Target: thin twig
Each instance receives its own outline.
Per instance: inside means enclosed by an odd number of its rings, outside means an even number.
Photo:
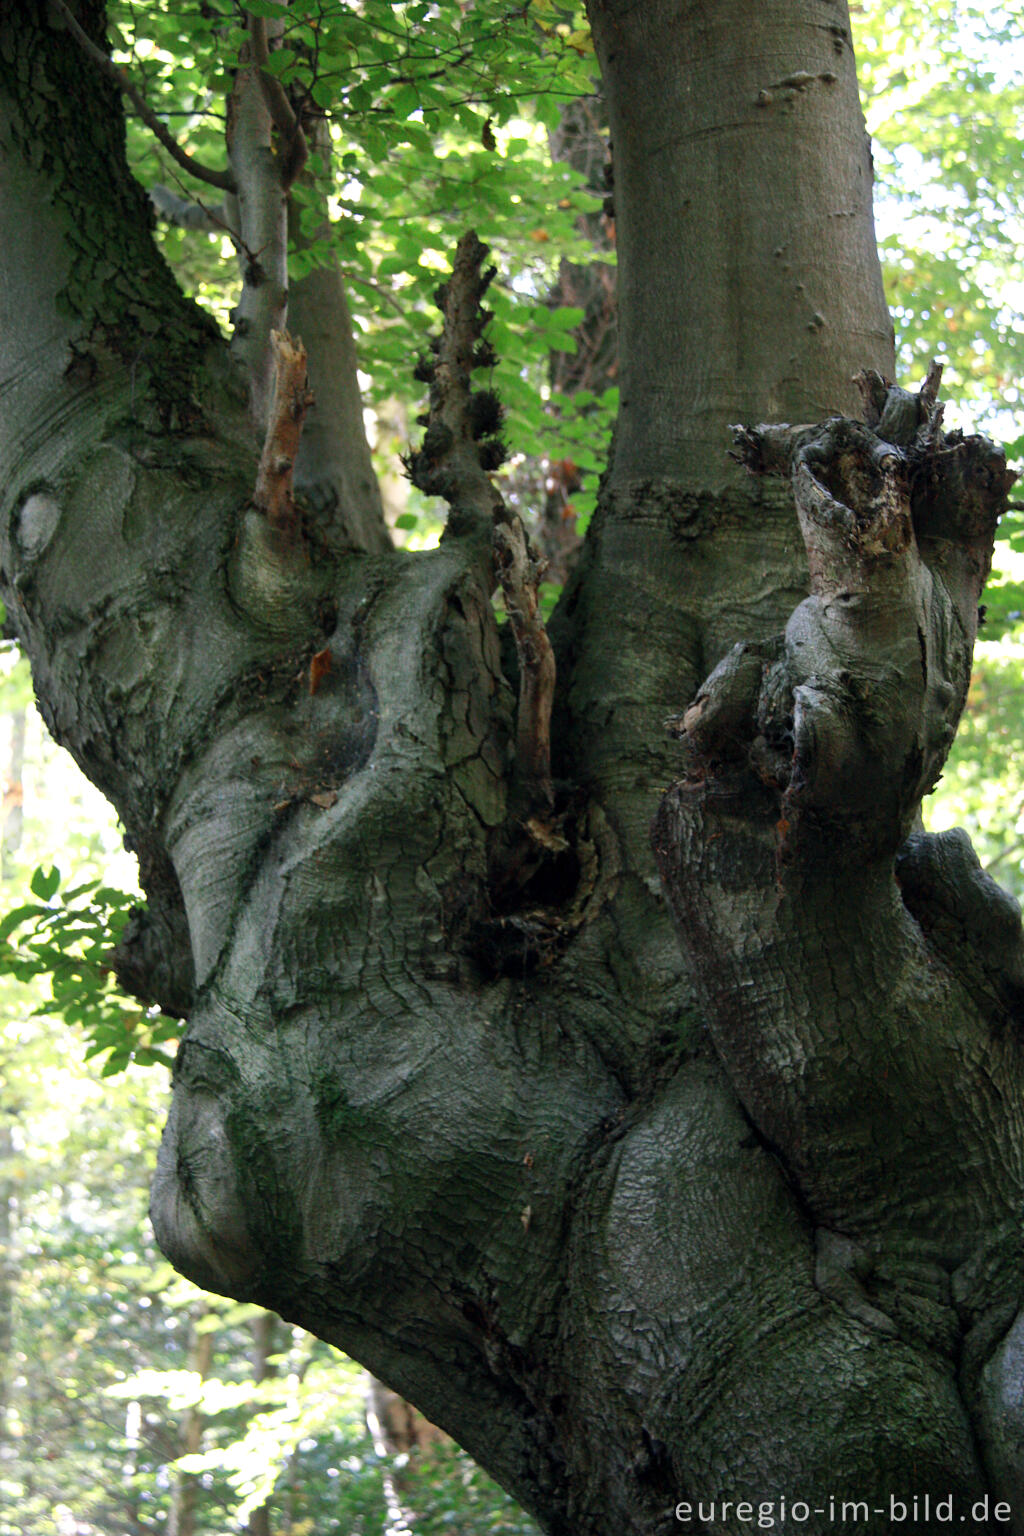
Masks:
[[[224,191],[235,192],[235,183],[229,172],[211,168],[194,158],[185,151],[149,106],[142,94],[124,70],[120,69],[86,34],[63,0],[53,0],[53,4],[82,50],[92,61],[131,101],[143,121],[179,166],[195,178]]]

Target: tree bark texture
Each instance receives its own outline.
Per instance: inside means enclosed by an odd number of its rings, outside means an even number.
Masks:
[[[147,201],[126,173],[118,102],[103,78],[88,76],[40,2],[17,16],[0,10],[3,415],[2,590],[51,729],[114,802],[137,851],[149,900],[118,960],[133,987],[189,1018],[152,1199],[160,1245],[199,1284],[267,1306],[345,1349],[467,1447],[557,1536],[674,1532],[678,1501],[846,1499],[1017,1497],[1021,1474],[1019,915],[978,873],[963,839],[914,833],[916,805],[938,771],[966,687],[977,597],[1007,476],[995,449],[943,436],[931,384],[914,397],[891,392],[892,342],[872,240],[869,167],[844,4],[832,0],[594,1],[590,11],[611,114],[621,281],[622,416],[599,510],[555,621],[551,817],[540,840],[517,796],[516,693],[495,629],[489,517],[500,516],[472,424],[473,313],[446,312],[453,363],[414,467],[454,504],[440,549],[412,556],[326,537],[313,513],[272,525],[254,498],[261,443],[225,343],[177,291],[149,241]],[[656,837],[669,905],[651,854],[650,824],[667,786]],[[101,8],[82,0],[78,17],[100,39]],[[741,1529],[720,1507],[705,1531]],[[818,1516],[777,1528],[832,1529]],[[728,459],[733,421],[750,427]]]

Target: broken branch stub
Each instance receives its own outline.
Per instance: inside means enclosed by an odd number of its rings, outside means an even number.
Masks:
[[[489,250],[471,230],[459,240],[450,278],[438,288],[435,298],[443,317],[442,333],[432,344],[433,356],[421,359],[415,375],[431,386],[423,443],[406,461],[412,483],[427,495],[441,496],[450,506],[448,532],[453,535],[475,533],[489,537],[492,517],[504,515],[503,505],[488,476],[504,461],[505,449],[499,435],[503,412],[497,397],[492,390],[474,390],[470,382],[473,368],[493,366],[494,352],[482,335],[492,316],[481,304],[496,269],[482,269]]]
[[[938,778],[965,700],[977,627],[977,601],[989,567],[994,532],[1012,481],[1002,451],[982,438],[942,433],[936,369],[918,394],[897,390],[878,375],[864,375],[865,422],[836,417],[816,427],[737,429],[737,453],[756,473],[789,474],[809,563],[810,590],[778,637],[738,642],[708,677],[685,713],[668,723],[688,752],[687,772],[663,797],[654,826],[654,849],[681,943],[687,952],[715,1050],[747,1114],[783,1164],[817,1232],[816,1285],[871,1328],[891,1333],[875,1313],[895,1317],[901,1340],[918,1336],[894,1298],[914,1264],[948,1274],[1017,1226],[1022,1184],[1018,1118],[1024,1071],[1018,1036],[1005,1025],[1020,1003],[1024,961],[1019,912],[976,867],[965,838],[911,833],[923,796]],[[1024,1288],[1017,1235],[1007,1240],[1006,1292],[1015,1309]],[[985,1284],[964,1276],[962,1316],[991,1302]],[[852,1290],[847,1239],[871,1260],[854,1259]]]
[[[415,376],[430,385],[423,443],[406,463],[411,479],[426,494],[442,496],[450,505],[447,535],[486,538],[486,555],[501,586],[520,662],[515,781],[522,822],[546,838],[554,806],[550,761],[550,720],[555,682],[555,659],[540,611],[537,589],[545,566],[532,555],[523,523],[510,515],[489,476],[505,458],[505,446],[499,435],[503,418],[501,403],[492,389],[474,390],[470,381],[473,369],[493,367],[497,358],[483,334],[492,316],[481,304],[495,270],[482,268],[489,250],[471,230],[459,240],[450,279],[437,289],[436,300],[444,318],[442,333],[432,345],[433,356],[419,359]]]
[[[308,384],[307,355],[300,339],[294,339],[285,331],[271,331],[271,342],[275,368],[275,386],[269,421],[257,475],[254,503],[272,528],[289,531],[295,527],[296,511],[293,495],[294,468],[306,413],[314,398]]]
[[[799,841],[843,841],[846,855],[891,856],[909,831],[921,800],[938,778],[966,697],[977,624],[977,601],[988,572],[995,529],[1013,480],[1001,451],[983,438],[942,433],[936,364],[917,395],[897,388],[874,373],[859,376],[867,421],[833,418],[816,427],[735,428],[736,456],[755,473],[789,474],[808,560],[811,590],[776,643],[739,644],[706,681],[676,730],[690,750],[694,773],[705,778],[728,760],[751,770],[775,791],[787,834],[786,854],[793,857]]]

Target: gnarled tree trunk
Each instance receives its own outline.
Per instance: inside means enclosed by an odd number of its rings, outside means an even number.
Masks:
[[[830,1501],[865,1501],[844,1524],[867,1530],[907,1499],[906,1531],[933,1528],[913,1497],[951,1497],[970,1530],[974,1500],[1014,1499],[1021,1476],[1017,1308],[1020,1294],[1019,923],[955,840],[906,839],[962,703],[976,600],[1006,479],[995,450],[942,437],[930,388],[909,402],[888,390],[893,345],[872,238],[870,160],[841,0],[592,1],[591,12],[614,138],[622,404],[614,455],[585,550],[551,629],[559,669],[545,773],[541,638],[524,628],[520,715],[494,630],[492,522],[508,527],[479,460],[468,371],[479,326],[471,277],[451,281],[428,435],[412,469],[453,503],[440,549],[412,556],[383,551],[365,496],[349,529],[342,495],[307,516],[273,437],[263,449],[289,514],[272,520],[255,498],[260,453],[246,388],[223,341],[177,291],[149,241],[147,203],[125,171],[118,104],[104,78],[88,76],[46,4],[0,20],[3,85],[3,594],[52,730],[115,803],[138,853],[150,903],[118,961],[139,992],[189,1015],[154,1192],[153,1219],[164,1250],[199,1284],[268,1306],[341,1346],[451,1433],[560,1536],[679,1530],[743,1529],[738,1499],[767,1506],[780,1529],[831,1530]],[[651,856],[650,823],[671,780],[656,834],[671,914]],[[750,432],[727,458],[735,422],[793,424]],[[83,0],[77,12],[99,38],[100,6]]]

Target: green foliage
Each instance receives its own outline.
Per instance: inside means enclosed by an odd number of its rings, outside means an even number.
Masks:
[[[900,371],[908,378],[922,378],[932,357],[944,361],[944,392],[957,400],[959,418],[967,430],[985,430],[1007,443],[1009,461],[1020,464],[1024,450],[1024,347],[1018,318],[1024,299],[1020,269],[1021,209],[1024,204],[1024,80],[1012,64],[1020,43],[1020,14],[1008,5],[939,0],[925,9],[907,0],[866,0],[853,8],[860,77],[876,163],[876,209],[887,292],[896,325]],[[1024,612],[1024,589],[1007,552],[1024,544],[1019,513],[1004,523],[985,600],[992,636],[1018,624]]]
[[[1008,636],[998,643],[981,642],[976,649],[974,671],[963,719],[940,783],[925,805],[927,828],[936,831],[959,825],[967,830],[984,867],[1019,899],[1024,899],[1024,684],[1024,644]]]
[[[1020,210],[1024,202],[1024,80],[1012,64],[1020,38],[1020,16],[1006,6],[942,0],[924,8],[909,1],[869,0],[854,7],[859,66],[878,179],[878,211],[889,296],[896,320],[902,370],[921,375],[933,356],[946,362],[946,388],[990,416],[1011,411],[1018,424],[1014,436],[1024,430],[1021,339],[1015,313],[1022,297],[1019,268]]]
[[[410,1459],[401,1472],[404,1501],[415,1511],[415,1529],[418,1536],[502,1536],[539,1536],[536,1525],[496,1483],[453,1443],[435,1445],[424,1455]]]
[[[110,953],[139,899],[93,879],[61,889],[60,869],[39,865],[30,876],[29,892],[38,899],[17,904],[0,920],[0,976],[10,976],[23,983],[46,980],[46,994],[33,1010],[82,1029],[89,1042],[85,1058],[106,1054],[102,1075],[107,1076],[124,1070],[133,1060],[140,1065],[171,1065],[173,1058],[161,1047],[181,1033],[178,1023],[127,999],[118,989],[110,965]]]
[[[584,187],[580,175],[548,154],[547,135],[565,102],[593,90],[593,59],[582,16],[567,6],[516,6],[490,0],[467,7],[456,0],[391,5],[369,0],[358,8],[332,0],[299,0],[291,5],[280,45],[269,64],[299,109],[327,126],[331,155],[312,155],[306,178],[293,189],[301,232],[289,259],[291,279],[336,260],[346,280],[371,404],[410,396],[412,359],[423,350],[436,320],[432,297],[461,233],[472,224],[491,247],[500,275],[491,336],[502,360],[502,387],[515,449],[564,457],[570,450],[551,443],[552,423],[543,401],[549,350],[571,350],[578,312],[546,305],[561,259],[591,260],[593,252],[577,227],[581,214],[600,208],[604,187]],[[195,10],[157,1],[113,5],[115,57],[143,81],[150,104],[169,115],[185,148],[207,163],[223,164],[222,129],[231,65],[246,37],[228,0]],[[227,230],[198,234],[161,227],[165,249],[186,287],[224,320],[237,284]],[[193,195],[145,130],[132,124],[132,166],[144,183],[168,182],[179,195]],[[258,15],[280,16],[279,8],[267,0]]]
[[[36,985],[0,975],[0,1220],[8,1229],[0,1234],[0,1314],[9,1317],[11,1335],[0,1368],[0,1536],[54,1536],[60,1506],[73,1509],[82,1526],[112,1536],[153,1528],[144,1517],[157,1507],[157,1489],[166,1453],[167,1414],[140,1421],[133,1432],[123,1407],[113,1410],[103,1391],[148,1355],[173,1359],[180,1349],[179,1332],[157,1300],[161,1271],[145,1217],[145,1187],[166,1094],[163,1077],[134,1071],[102,1083],[90,1076],[77,1032],[24,1011]],[[133,1290],[118,1277],[123,1270],[134,1275]]]

